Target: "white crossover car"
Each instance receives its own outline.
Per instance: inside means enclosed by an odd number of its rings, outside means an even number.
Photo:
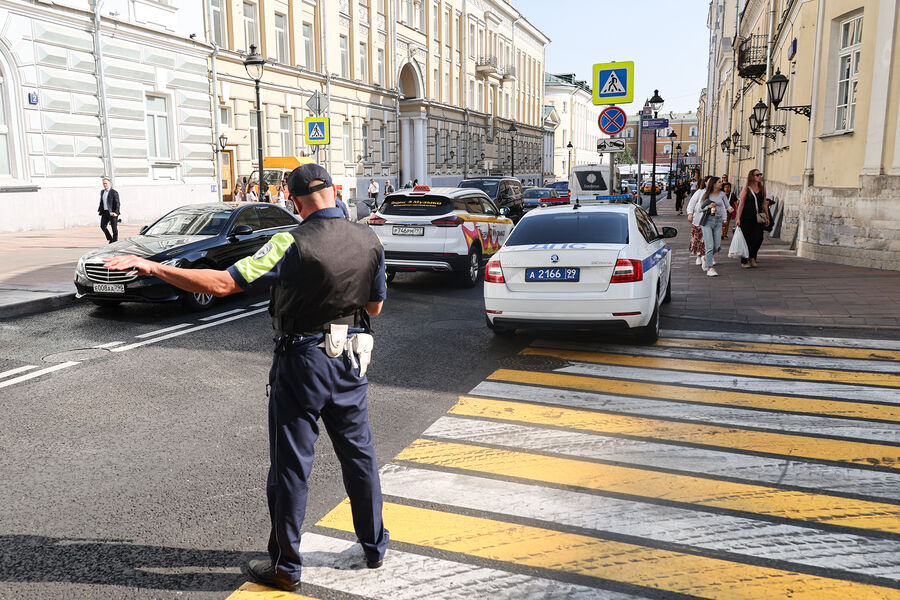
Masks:
[[[498,334],[511,333],[518,328],[553,329],[577,329],[630,328],[642,342],[653,343],[659,336],[659,304],[671,300],[671,250],[664,240],[678,234],[674,228],[664,227],[659,231],[649,216],[641,207],[628,203],[550,207],[529,212],[524,216],[485,269],[484,298],[488,326]]]
[[[387,196],[376,212],[368,218],[368,224],[378,236],[384,248],[388,283],[401,271],[427,271],[455,273],[463,286],[472,287],[478,283],[483,260],[496,253],[514,224],[506,215],[506,209],[500,209],[481,189],[465,188],[432,188],[417,185],[414,189],[403,189]]]

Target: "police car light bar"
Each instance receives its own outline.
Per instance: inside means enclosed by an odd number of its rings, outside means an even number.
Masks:
[[[430,187],[425,185],[418,185],[413,188],[414,193],[416,191],[430,191]]]

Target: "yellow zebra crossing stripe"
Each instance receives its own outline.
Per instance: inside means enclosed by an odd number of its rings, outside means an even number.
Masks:
[[[672,421],[664,419],[601,413],[588,410],[530,404],[519,402],[461,396],[458,403],[450,410],[450,414],[496,419],[542,425],[565,427],[587,431],[638,436],[656,439],[783,455],[794,457],[876,465],[900,469],[900,446],[812,437],[799,434],[744,430],[731,427]]]
[[[550,356],[574,361],[669,370],[696,371],[702,366],[701,372],[729,375],[736,375],[836,383],[900,387],[900,375],[891,374],[792,367],[783,367],[738,363],[717,362],[713,359],[705,360],[650,357],[544,348],[528,348],[521,350],[520,355]]]
[[[641,468],[610,465],[467,444],[419,439],[399,453],[395,459],[416,463],[519,478],[534,481],[574,486],[598,491],[611,492],[766,515],[797,520],[900,533],[900,505],[817,494],[687,475],[656,472]]]
[[[833,358],[844,358],[893,361],[900,361],[900,351],[857,348],[844,348],[809,345],[787,344],[770,344],[721,340],[705,340],[681,338],[661,338],[657,341],[656,346],[680,348],[691,348],[738,351],[753,353],[779,354],[814,357]],[[747,359],[752,362],[752,355]]]
[[[900,598],[900,591],[882,587],[744,564],[721,559],[665,550],[488,519],[390,503],[384,503],[384,519],[393,540],[405,543],[492,560],[627,583],[662,590],[709,598],[736,599],[753,599],[792,598],[796,600],[846,600],[850,598]],[[354,531],[349,503],[346,499],[316,525],[350,533]]]
[[[300,595],[295,593],[278,590],[253,583],[247,582],[229,596],[226,600],[317,600],[314,598]]]
[[[842,417],[875,419],[900,422],[900,405],[885,405],[862,402],[849,402],[724,390],[709,389],[667,384],[649,383],[588,376],[500,369],[489,375],[489,380],[528,384],[667,400],[678,400],[701,403],[792,412],[838,416]]]

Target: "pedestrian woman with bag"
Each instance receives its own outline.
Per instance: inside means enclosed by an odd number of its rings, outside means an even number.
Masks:
[[[728,209],[723,218],[722,239],[728,239],[728,235],[731,222],[735,217],[736,213],[736,207],[738,203],[738,199],[736,195],[732,190],[732,183],[723,180],[722,190],[726,198],[725,203]]]
[[[714,253],[720,251],[723,215],[727,214],[726,196],[722,191],[723,183],[718,177],[710,177],[707,182],[706,187],[699,202],[699,208],[695,211],[693,224],[701,227],[705,251],[705,255],[702,261],[702,267],[711,278],[719,275],[714,267],[715,263]]]
[[[699,202],[705,191],[705,186],[710,176],[706,176],[702,180],[697,188],[694,192],[687,206],[688,219],[691,224],[691,237],[689,247],[689,251],[692,255],[696,255],[696,264],[701,266],[705,271],[705,248],[701,228],[694,224],[694,212],[699,212]],[[698,182],[693,180],[691,184],[692,189]]]
[[[758,169],[753,169],[748,176],[747,183],[741,193],[737,211],[736,224],[742,231],[747,243],[749,254],[748,258],[741,258],[742,268],[758,267],[757,254],[763,240],[763,229],[769,225],[769,219],[767,207],[766,192],[763,182],[763,175]]]

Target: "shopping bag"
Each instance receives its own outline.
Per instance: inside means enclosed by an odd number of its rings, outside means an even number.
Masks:
[[[732,239],[727,256],[734,258],[745,258],[749,257],[749,250],[745,239],[740,227],[736,227]]]

